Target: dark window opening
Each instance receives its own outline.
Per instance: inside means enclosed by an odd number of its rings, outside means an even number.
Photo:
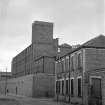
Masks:
[[[74,80],[72,78],[71,80],[71,96],[75,95],[74,94],[74,82],[73,84]]]
[[[82,67],[82,63],[81,54],[78,54],[78,69],[81,69]]]
[[[62,95],[64,95],[64,80],[62,80]]]
[[[71,71],[74,71],[74,66],[73,55],[71,58]]]
[[[69,90],[68,85],[68,80],[66,80],[66,95],[68,95],[68,88]]]
[[[59,94],[60,94],[60,81],[56,81],[56,93]]]
[[[79,78],[78,81],[78,96],[81,97],[82,95],[82,93],[81,88],[82,90],[81,82],[81,78]]]

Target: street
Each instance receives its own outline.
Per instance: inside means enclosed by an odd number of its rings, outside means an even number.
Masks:
[[[59,103],[61,102],[58,103],[54,101],[52,100],[54,99],[48,99],[44,98],[38,99],[40,98],[35,98],[23,97],[9,96],[0,96],[0,105],[67,105],[64,103]],[[70,104],[69,103],[69,105],[70,105]]]

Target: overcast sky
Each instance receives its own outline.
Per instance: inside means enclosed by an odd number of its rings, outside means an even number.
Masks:
[[[25,48],[31,43],[31,30],[32,22],[36,20],[47,21],[54,22],[54,37],[60,38],[60,43],[69,43],[70,45],[74,45],[80,43],[80,44],[100,34],[104,34],[105,29],[104,28],[104,0],[0,0],[0,66],[6,66],[8,67],[8,71],[10,71],[10,67],[12,58]]]

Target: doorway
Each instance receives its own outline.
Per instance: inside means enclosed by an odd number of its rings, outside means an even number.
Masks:
[[[90,93],[90,100],[89,105],[102,105],[102,91],[101,82],[101,78],[91,78],[91,82]]]

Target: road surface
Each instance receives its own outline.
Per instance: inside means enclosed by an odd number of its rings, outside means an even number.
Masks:
[[[58,103],[54,101],[52,100],[54,99],[50,99],[40,98],[42,99],[37,98],[33,98],[23,97],[9,96],[0,96],[0,105],[67,105],[64,103]],[[70,104],[69,103],[69,105],[70,105]]]

